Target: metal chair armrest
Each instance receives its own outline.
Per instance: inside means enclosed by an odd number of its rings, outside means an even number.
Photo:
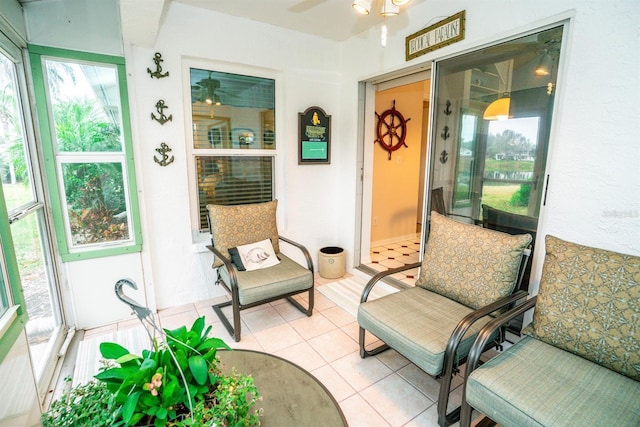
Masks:
[[[515,303],[529,294],[525,291],[519,290],[510,295],[474,311],[470,313],[460,320],[449,338],[445,352],[441,375],[443,383],[447,383],[451,381],[456,353],[459,345],[462,339],[472,325],[480,319],[502,308]],[[446,395],[449,391],[449,387],[444,387],[440,386],[440,395],[438,400],[439,410],[439,416],[446,417],[446,405],[448,400]],[[454,412],[448,422],[453,423],[458,414]]]
[[[374,286],[381,280],[390,275],[394,274],[414,268],[417,268],[421,266],[420,262],[409,264],[404,266],[391,269],[381,272],[375,275],[368,281],[363,290],[360,301],[362,303],[366,302],[369,295]]]
[[[229,284],[231,292],[237,292],[237,276],[236,271],[230,259],[212,245],[205,246],[218,258],[222,261],[228,272],[230,277],[231,283]]]
[[[537,296],[534,296],[523,303],[518,305],[487,323],[479,332],[470,350],[467,360],[465,375],[461,408],[460,425],[463,427],[468,427],[471,422],[472,409],[466,402],[466,390],[467,380],[469,376],[477,367],[484,348],[485,348],[494,331],[506,324],[513,319],[518,316],[533,308],[537,301]]]
[[[280,235],[279,234],[279,239],[297,248],[301,251],[305,258],[307,263],[307,267],[312,273],[314,270],[314,268],[312,259],[306,247],[303,245],[290,239],[284,237]]]
[[[477,367],[482,352],[482,348],[487,342],[494,331],[516,317],[524,313],[534,307],[537,301],[537,295],[520,304],[487,323],[478,334],[470,350],[466,370],[467,375]]]

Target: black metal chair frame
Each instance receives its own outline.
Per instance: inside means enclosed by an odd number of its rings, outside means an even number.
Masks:
[[[519,289],[524,272],[529,261],[530,249],[526,248],[519,269],[517,282],[511,295],[470,313],[461,320],[451,334],[445,352],[442,371],[436,379],[440,382],[439,396],[437,409],[439,426],[445,427],[455,423],[460,419],[461,407],[457,407],[447,414],[447,408],[452,377],[458,370],[458,365],[464,363],[467,357],[457,361],[455,356],[460,342],[470,327],[478,320],[498,310],[505,308],[510,309],[520,300],[527,297],[528,293]],[[361,296],[361,303],[366,302],[373,287],[385,277],[407,270],[422,267],[419,262],[381,272],[372,277],[365,287]],[[371,350],[367,350],[365,344],[365,329],[359,326],[359,335],[360,356],[363,358],[376,355],[390,348],[387,344],[383,344]],[[501,348],[501,344],[504,340],[504,329],[501,329],[499,336],[496,341],[488,343],[482,352],[496,346]]]
[[[221,260],[228,271],[231,283],[226,283],[218,272],[218,277],[215,283],[222,286],[231,296],[231,300],[211,306],[231,336],[233,336],[235,341],[239,342],[241,338],[241,328],[240,311],[280,299],[285,298],[295,306],[295,307],[308,316],[312,315],[314,303],[314,284],[308,289],[283,294],[270,298],[258,301],[248,304],[241,304],[239,299],[238,280],[235,268],[230,259],[215,248],[213,244],[206,246],[215,256]],[[301,251],[305,258],[307,264],[306,268],[310,270],[312,275],[314,270],[312,259],[308,251],[303,245],[282,236],[278,236],[280,240],[297,248]],[[304,293],[308,291],[308,307],[306,308],[292,297],[295,295]],[[233,326],[222,310],[223,307],[232,306],[233,319]]]
[[[534,307],[537,301],[537,295],[529,299],[490,321],[480,330],[469,352],[465,372],[465,380],[463,386],[462,404],[460,414],[460,427],[469,427],[471,423],[472,412],[472,408],[466,401],[466,394],[467,378],[480,364],[480,358],[484,351],[484,349],[496,329],[504,327],[511,320],[523,314]],[[487,418],[486,416],[478,423],[484,423]]]

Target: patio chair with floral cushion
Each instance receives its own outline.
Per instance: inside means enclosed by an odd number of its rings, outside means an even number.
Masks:
[[[640,257],[584,246],[547,235],[545,239],[545,258],[538,294],[487,324],[480,332],[469,354],[463,396],[461,426],[469,427],[473,408],[477,409],[484,418],[505,426],[640,426]],[[481,350],[496,328],[534,307],[533,322],[523,329],[525,336],[514,345],[478,367]]]
[[[231,300],[213,306],[214,310],[230,334],[239,342],[241,338],[241,328],[240,311],[252,307],[285,298],[306,315],[311,317],[314,303],[314,286],[313,263],[308,251],[303,245],[279,235],[276,220],[277,200],[263,203],[227,206],[221,205],[207,205],[212,242],[207,248],[214,254],[213,268],[217,268],[218,275],[216,283],[222,286],[231,295]],[[306,263],[305,267],[279,251],[281,242],[285,242],[298,252]],[[306,308],[293,296],[308,293]],[[231,306],[233,326],[223,311],[226,306]]]
[[[438,422],[442,427],[456,422],[459,416],[459,408],[447,414],[447,408],[452,377],[457,368],[464,360],[477,332],[502,309],[509,306],[528,294],[523,291],[513,292],[518,288],[528,257],[528,247],[531,241],[531,235],[512,235],[452,220],[433,211],[431,215],[429,235],[422,263],[389,270],[373,277],[365,287],[358,310],[360,357],[375,355],[391,347],[428,374],[441,380],[438,402]],[[369,301],[368,296],[374,286],[385,277],[403,269],[421,267],[415,286]],[[365,340],[365,330],[384,342],[376,348],[368,349]],[[495,344],[499,344],[504,337],[499,333],[494,335]]]

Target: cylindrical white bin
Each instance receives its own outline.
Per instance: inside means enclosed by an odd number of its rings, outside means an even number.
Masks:
[[[322,278],[334,279],[342,277],[345,273],[345,251],[339,247],[330,246],[328,247],[321,248],[319,252],[319,273]]]

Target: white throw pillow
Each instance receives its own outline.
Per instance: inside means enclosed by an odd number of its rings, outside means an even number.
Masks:
[[[237,246],[238,253],[246,270],[247,271],[251,271],[269,267],[276,265],[280,262],[275,253],[270,239],[266,239],[255,243],[245,245]]]

